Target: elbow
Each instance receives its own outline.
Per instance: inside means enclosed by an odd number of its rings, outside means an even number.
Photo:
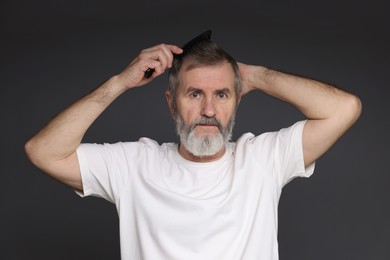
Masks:
[[[39,153],[40,149],[39,149],[37,144],[35,144],[34,139],[30,139],[30,140],[26,142],[24,147],[25,153],[27,157],[35,166],[39,167],[40,163],[40,157]]]
[[[362,103],[359,97],[349,94],[351,95],[348,95],[344,103],[343,116],[343,120],[347,125],[348,129],[350,127],[357,121],[361,114],[362,108]]]
[[[24,147],[25,153],[27,157],[30,161],[34,163],[34,145],[32,139],[31,139],[25,143]]]
[[[362,111],[362,103],[359,97],[352,95],[350,102],[349,100],[350,105],[349,105],[351,113],[351,117],[352,123],[356,122],[360,116]]]

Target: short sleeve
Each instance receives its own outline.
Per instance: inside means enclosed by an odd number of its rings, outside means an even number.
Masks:
[[[123,186],[126,182],[131,171],[132,165],[136,165],[142,150],[142,143],[137,142],[127,143],[123,143],[119,142],[114,144],[81,144],[76,151],[79,162],[83,187],[83,193],[77,192],[80,196],[94,196],[103,198],[113,203],[116,202]]]
[[[304,126],[307,121],[300,121],[287,128],[281,129],[277,134],[274,151],[275,155],[275,168],[279,184],[282,187],[293,179],[297,177],[309,177],[314,173],[315,162],[305,168],[304,161],[302,139],[302,135]]]

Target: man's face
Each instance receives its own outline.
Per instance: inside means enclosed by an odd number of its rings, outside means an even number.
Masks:
[[[189,69],[184,63],[181,74],[181,85],[177,88],[176,95],[176,109],[174,112],[177,126],[177,131],[181,139],[181,143],[189,153],[197,157],[211,157],[224,149],[226,143],[230,138],[234,122],[234,118],[237,102],[234,84],[234,72],[232,66],[228,63],[223,63],[222,65],[198,67]],[[168,102],[172,109],[170,93],[167,93]]]

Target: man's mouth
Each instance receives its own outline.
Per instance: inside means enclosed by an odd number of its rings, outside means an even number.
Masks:
[[[212,127],[210,126],[218,127],[218,125],[214,124],[197,124],[197,126],[207,126],[205,127],[209,126]]]
[[[221,131],[220,130],[218,126],[219,125],[213,124],[197,124],[196,127],[201,131],[198,133],[201,133],[209,135],[214,135]]]
[[[203,128],[216,128],[214,127],[219,128],[219,126],[215,124],[198,124],[195,126],[199,126]]]

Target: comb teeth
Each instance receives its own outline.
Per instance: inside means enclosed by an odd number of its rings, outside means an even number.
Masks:
[[[211,41],[211,35],[212,31],[210,30],[208,30],[197,36],[188,42],[182,47],[183,51],[181,54],[173,54],[175,59],[181,59],[187,55],[199,44],[206,41]],[[152,75],[155,69],[149,68],[145,71],[145,78],[149,78]]]
[[[184,52],[178,55],[177,54],[177,58],[182,58],[191,52],[191,50],[197,46],[199,44],[206,41],[211,41],[211,30],[208,30],[197,36],[188,42],[182,47],[183,51]]]

